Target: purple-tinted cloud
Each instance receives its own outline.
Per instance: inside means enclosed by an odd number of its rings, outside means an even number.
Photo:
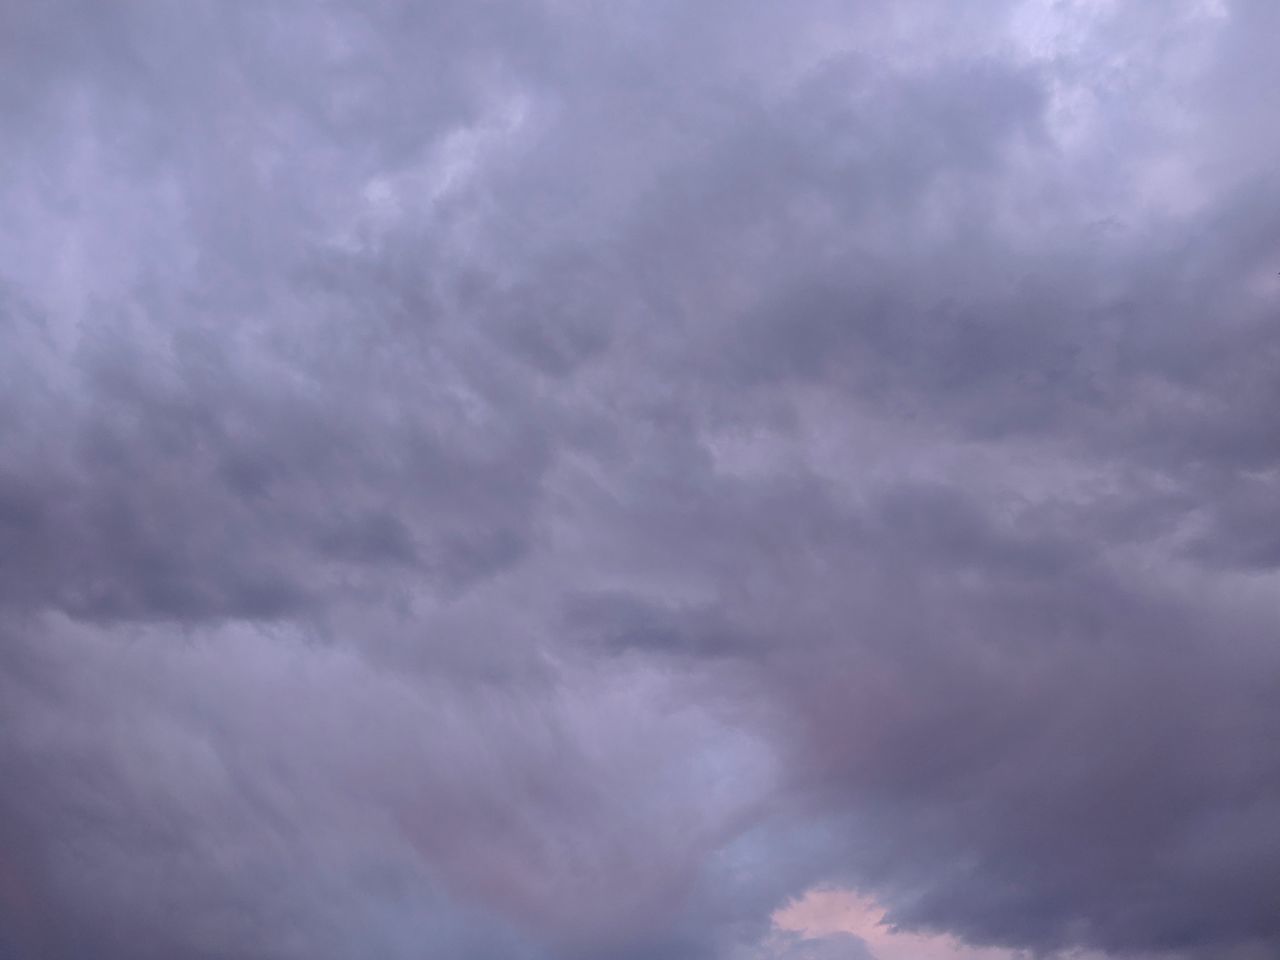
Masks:
[[[1280,951],[1280,648],[1276,647],[1280,453],[1280,197],[1271,3],[1182,0],[1156,8],[1098,2],[733,2],[127,3],[56,1],[0,11],[0,812],[0,960],[181,957],[233,960],[445,957],[544,960],[890,960],[912,948],[979,956],[1259,960]],[[814,890],[884,909],[885,924],[813,919]]]

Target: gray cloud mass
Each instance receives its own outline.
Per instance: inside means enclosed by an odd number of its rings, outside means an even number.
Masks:
[[[963,957],[1263,960],[1280,955],[1280,150],[1278,7],[1263,0],[886,2],[457,0],[233,4],[49,0],[0,8],[0,959],[892,960],[881,943],[916,934]],[[779,927],[777,911],[815,889],[850,891],[885,910],[888,940]]]

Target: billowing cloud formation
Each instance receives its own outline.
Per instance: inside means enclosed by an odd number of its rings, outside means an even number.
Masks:
[[[839,3],[452,0],[250,4],[50,1],[0,11],[0,959],[527,958],[531,960],[891,960],[910,948],[966,957],[1265,958],[1280,952],[1280,580],[1280,127],[1273,107],[1280,8],[1261,0],[1128,5],[1103,0]],[[815,920],[824,890],[883,907],[884,923]]]

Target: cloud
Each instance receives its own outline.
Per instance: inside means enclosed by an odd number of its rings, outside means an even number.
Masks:
[[[850,890],[829,889],[812,889],[774,914],[773,922],[778,929],[800,935],[811,941],[828,942],[832,951],[851,937],[864,943],[863,949],[879,960],[1012,960],[1017,960],[1017,954],[1008,950],[965,947],[944,936],[928,936],[897,931],[884,922],[883,913],[874,903]]]
[[[102,6],[62,0],[0,14],[0,714],[0,957],[516,957],[531,960],[1086,956],[1139,960],[1255,960],[1280,947],[1280,788],[1275,581],[1277,206],[1271,4],[1180,2],[1156,9],[1101,2],[880,3],[472,2]]]

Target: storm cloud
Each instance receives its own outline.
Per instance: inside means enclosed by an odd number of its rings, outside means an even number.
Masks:
[[[455,958],[459,960],[1014,960],[1264,960],[1280,953],[1280,238],[1279,6],[1263,0],[984,0],[975,3],[722,0],[397,0],[251,3],[49,0],[0,8],[0,960]]]

